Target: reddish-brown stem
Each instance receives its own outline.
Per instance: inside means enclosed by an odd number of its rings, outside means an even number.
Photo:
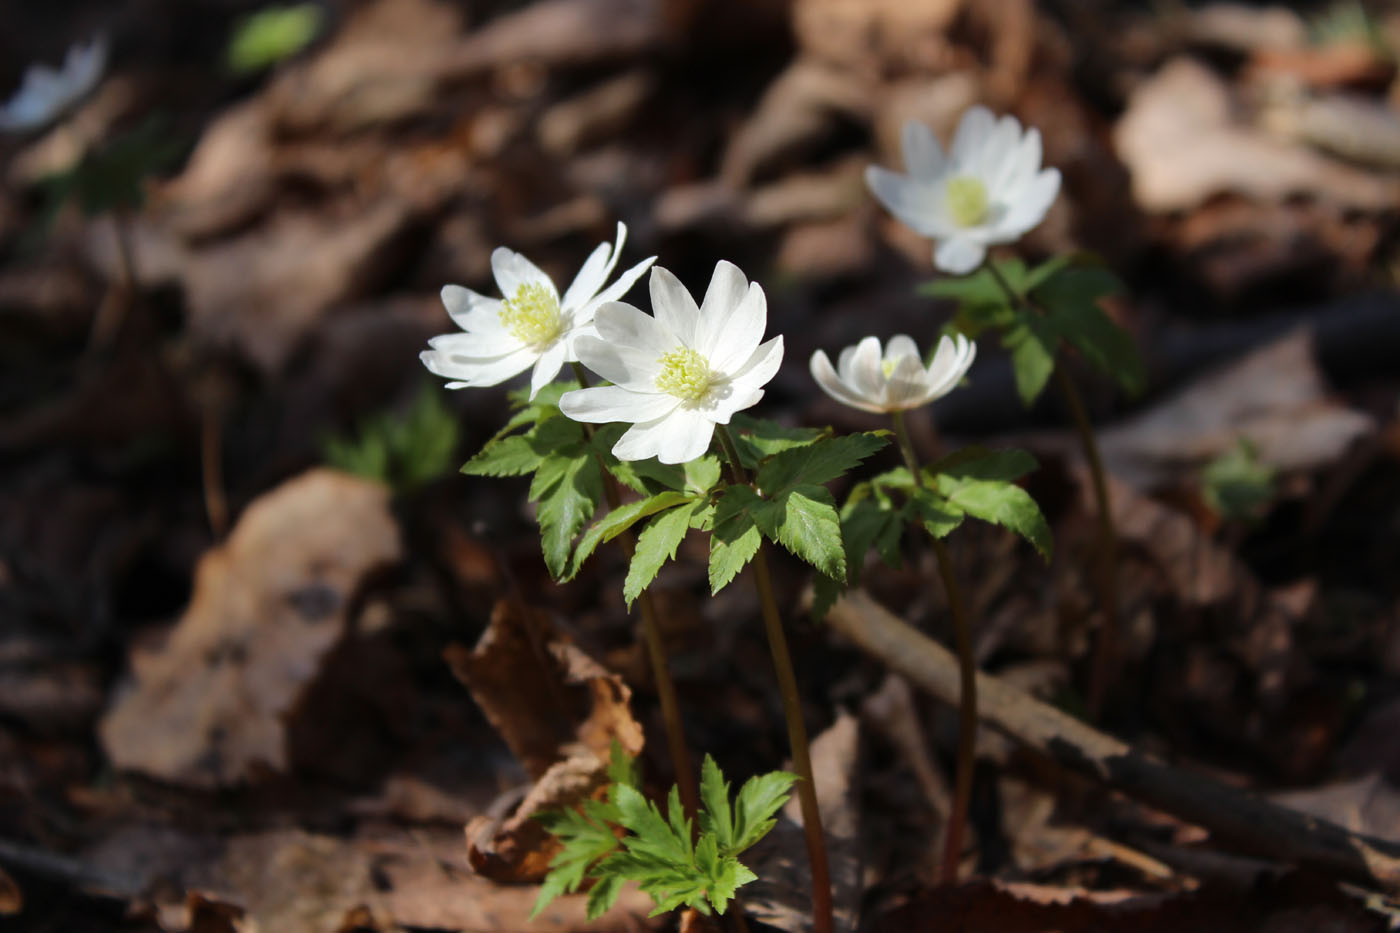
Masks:
[[[813,930],[817,933],[830,933],[833,929],[833,901],[826,847],[798,686],[774,592],[766,555],[766,545],[761,544],[753,560],[754,580],[783,705],[794,768],[799,778],[796,784],[811,872],[813,913]],[[746,482],[746,474],[733,441],[724,425],[716,425],[716,433],[735,482]]]
[[[945,837],[939,880],[947,884],[956,884],[969,808],[974,774],[977,719],[976,665],[972,629],[947,547],[941,539],[930,533],[930,539],[952,616],[960,675],[959,722],[955,764],[954,796]],[[892,417],[898,446],[916,483],[922,484],[923,479],[902,411],[894,411]]]

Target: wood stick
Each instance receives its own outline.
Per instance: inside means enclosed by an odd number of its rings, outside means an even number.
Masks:
[[[1100,781],[1137,800],[1207,829],[1223,846],[1244,853],[1289,862],[1392,894],[1400,893],[1400,845],[1359,834],[1201,775],[1171,767],[988,675],[978,673],[979,718],[1060,765]],[[827,623],[860,648],[946,703],[956,704],[959,696],[959,664],[953,654],[888,611],[863,591],[853,590],[832,608]]]

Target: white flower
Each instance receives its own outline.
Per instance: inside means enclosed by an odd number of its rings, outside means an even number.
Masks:
[[[876,197],[900,220],[919,233],[937,241],[933,262],[940,270],[959,275],[973,271],[982,263],[988,244],[1013,242],[1041,222],[1058,193],[1061,180],[1058,169],[1041,169],[1042,148],[1039,130],[1032,128],[1023,133],[1020,123],[1010,115],[997,120],[988,109],[977,105],[963,114],[948,155],[944,154],[929,127],[912,121],[904,125],[902,144],[908,176],[868,166],[865,180]]]
[[[760,343],[766,326],[766,298],[758,283],[749,284],[740,269],[722,260],[717,266],[700,307],[676,277],[664,268],[654,267],[649,280],[654,317],[626,303],[614,302],[599,309],[596,320],[599,337],[581,337],[577,345],[582,363],[614,385],[571,391],[562,397],[559,408],[573,420],[596,423],[633,422],[612,449],[619,460],[638,460],[655,456],[663,463],[686,463],[706,453],[716,424],[727,424],[733,413],[755,405],[764,394],[762,387],[777,373],[783,354],[782,336]]]
[[[20,89],[0,109],[0,131],[22,132],[39,128],[48,123],[90,92],[100,79],[107,61],[107,45],[104,37],[99,36],[85,46],[75,44],[69,48],[60,71],[41,64],[31,65],[24,74]]]
[[[975,358],[975,344],[959,333],[955,340],[943,335],[930,365],[925,369],[916,343],[906,335],[893,336],[882,356],[880,341],[874,335],[843,349],[835,369],[824,351],[817,350],[810,359],[811,375],[827,394],[841,403],[870,412],[887,413],[919,407],[947,394],[960,382]]]
[[[617,263],[626,237],[626,226],[618,222],[616,244],[596,247],[561,298],[551,279],[524,256],[500,246],[491,256],[494,277],[504,299],[491,298],[453,284],[442,288],[441,299],[453,321],[466,332],[439,335],[428,342],[432,348],[419,356],[429,371],[454,381],[447,383],[449,389],[496,385],[532,367],[531,398],[554,379],[565,363],[579,361],[575,344],[583,335],[594,334],[593,321],[599,306],[622,297],[657,257],[649,257],[623,273],[611,286],[603,287]]]

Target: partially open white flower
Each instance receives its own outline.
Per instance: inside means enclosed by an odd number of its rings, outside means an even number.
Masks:
[[[60,71],[41,64],[31,65],[24,74],[20,88],[0,109],[0,131],[22,132],[39,128],[53,120],[89,93],[101,78],[107,59],[106,37],[98,36],[85,46],[77,44],[70,47]]]
[[[943,335],[930,366],[924,367],[917,345],[907,335],[897,335],[890,340],[882,355],[880,340],[872,335],[843,350],[834,369],[825,351],[817,350],[810,359],[812,377],[826,393],[841,403],[869,412],[887,413],[919,407],[947,394],[960,382],[975,358],[975,344],[959,333],[955,340]]]
[[[525,257],[504,247],[496,248],[491,257],[494,276],[504,298],[490,298],[460,286],[448,285],[441,290],[442,301],[453,321],[466,332],[440,335],[429,341],[431,349],[419,355],[427,369],[452,381],[446,385],[450,389],[496,385],[532,367],[531,398],[555,378],[565,363],[579,361],[575,344],[581,336],[597,333],[592,326],[598,307],[623,296],[657,257],[649,257],[623,273],[611,286],[603,287],[618,261],[626,236],[626,226],[618,222],[616,245],[598,245],[561,298],[551,279]]]
[[[766,326],[766,298],[758,283],[750,284],[735,265],[721,260],[717,265],[700,307],[677,278],[663,267],[654,268],[649,279],[654,317],[620,301],[600,307],[595,320],[599,337],[580,337],[577,350],[584,365],[614,385],[571,391],[562,397],[559,408],[573,420],[596,423],[633,422],[612,449],[619,460],[639,460],[654,456],[664,463],[686,463],[706,453],[716,424],[727,424],[733,413],[755,405],[764,395],[762,387],[777,373],[783,354],[782,336],[761,343]]]
[[[934,264],[941,270],[958,275],[974,271],[983,261],[988,244],[1013,242],[1041,222],[1058,193],[1062,177],[1056,168],[1041,169],[1042,147],[1039,130],[1032,128],[1023,133],[1020,123],[1010,115],[997,120],[987,108],[975,105],[962,116],[949,153],[945,155],[928,126],[912,121],[904,125],[902,144],[907,176],[869,165],[866,172],[866,182],[876,197],[901,221],[919,233],[935,240]]]

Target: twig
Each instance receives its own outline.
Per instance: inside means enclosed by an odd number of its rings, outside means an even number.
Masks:
[[[1335,824],[1268,801],[1205,776],[1168,766],[991,676],[978,673],[979,714],[983,720],[1060,765],[1103,782],[1133,798],[1202,827],[1233,851],[1289,862],[1392,894],[1400,894],[1400,845],[1350,831]],[[885,609],[862,591],[853,591],[832,607],[827,624],[865,651],[943,701],[954,704],[959,698],[959,664],[953,654]]]

